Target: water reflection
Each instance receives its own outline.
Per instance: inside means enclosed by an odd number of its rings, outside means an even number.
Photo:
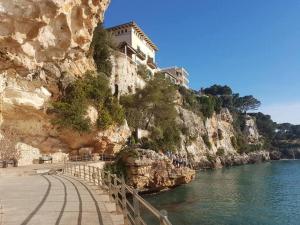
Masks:
[[[285,161],[281,162],[267,163],[256,165],[249,165],[219,170],[203,172],[199,172],[196,180],[192,183],[158,195],[146,196],[148,200],[157,207],[161,209],[165,209],[169,212],[169,216],[174,225],[193,225],[204,224],[213,225],[228,224],[233,225],[250,224],[259,224],[264,225],[275,224],[300,224],[300,190],[300,161]]]

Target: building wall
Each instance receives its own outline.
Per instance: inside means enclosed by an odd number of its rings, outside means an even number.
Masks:
[[[131,45],[131,42],[132,38],[131,40],[132,33],[130,28],[128,28],[126,29],[121,29],[117,31],[114,31],[113,34],[113,38],[114,42],[118,45],[120,43],[124,42],[124,41]],[[121,31],[123,30],[123,34]]]
[[[110,80],[110,84],[112,91],[112,93],[115,93],[116,89],[116,85],[118,88],[118,96],[132,93],[136,93],[135,92],[138,87],[140,89],[144,87],[146,83],[145,82],[137,73],[137,64],[129,58],[124,54],[123,53],[119,53],[111,58],[113,66],[112,73]]]
[[[174,68],[170,68],[162,69],[162,71],[166,71],[173,75],[173,77],[175,77],[177,81],[176,83],[185,87],[188,88],[188,84],[189,82],[187,77],[188,75],[182,68],[172,67]],[[181,75],[178,76],[177,72],[180,72]]]
[[[142,52],[146,55],[146,59],[142,60],[134,54],[133,57],[133,61],[134,61],[138,64],[142,64],[147,66],[147,67],[151,72],[153,74],[158,70],[156,69],[152,69],[147,65],[147,61],[149,56],[155,61],[155,50],[141,37],[138,34],[134,29],[135,28],[124,28],[113,32],[113,38],[116,44],[117,44],[121,43],[125,41],[130,45],[136,50],[138,49],[138,46]]]
[[[140,50],[147,55],[147,57],[149,56],[155,60],[155,50],[141,37],[138,34],[132,27],[132,42],[131,44],[134,49],[138,49],[139,46],[140,48]],[[145,62],[147,60],[146,58]]]

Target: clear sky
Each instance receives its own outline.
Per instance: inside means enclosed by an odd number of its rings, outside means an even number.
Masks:
[[[271,115],[276,122],[288,122],[300,124],[300,0],[163,0],[113,0],[105,16],[105,26],[112,26],[131,21],[135,21],[159,48],[157,55],[157,62],[160,67],[166,67],[175,65],[184,67],[190,72],[190,86],[194,89],[198,89],[216,84],[229,85],[234,91],[244,95],[252,94],[263,102],[260,111]]]

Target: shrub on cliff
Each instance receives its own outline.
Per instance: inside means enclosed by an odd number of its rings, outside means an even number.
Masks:
[[[92,105],[98,110],[99,117],[97,122],[98,128],[105,129],[109,126],[115,124],[121,125],[126,117],[123,109],[112,95],[109,86],[107,77],[103,74],[94,74],[89,72],[82,79],[78,79],[67,87],[65,94],[61,99],[53,103],[54,111],[57,115],[57,118],[53,121],[57,124],[63,127],[69,127],[79,131],[89,131],[91,127],[90,121],[86,115],[88,105]]]
[[[207,134],[206,135],[202,135],[202,138],[206,146],[210,149],[212,148],[212,145]]]
[[[108,76],[112,75],[111,74],[112,68],[112,64],[110,58],[112,49],[115,48],[114,44],[113,44],[111,36],[109,32],[103,28],[103,27],[102,23],[99,23],[94,31],[93,39],[91,45],[92,54],[97,68],[97,70],[100,74],[100,72],[104,73]]]
[[[178,89],[183,99],[183,107],[197,114],[206,118],[210,118],[212,117],[214,112],[219,113],[221,110],[222,104],[219,98],[218,98],[214,96],[207,95],[209,96],[199,96],[195,91],[187,89],[183,87],[179,87]]]
[[[117,153],[115,162],[112,164],[106,164],[105,168],[104,169],[112,174],[116,174],[119,177],[124,177],[126,180],[127,178],[127,168],[126,163],[129,161],[128,158],[135,159],[139,158],[139,153],[136,149],[129,147],[125,147],[118,153]]]
[[[137,74],[145,81],[149,81],[149,80],[151,77],[150,73],[151,73],[148,68],[144,65],[140,64],[139,66],[138,64],[137,70]]]
[[[205,88],[203,91],[203,92],[208,95],[220,96],[225,95],[231,95],[233,94],[232,90],[229,86],[225,85],[225,86],[220,85],[216,85],[216,84],[208,88]]]
[[[136,94],[121,97],[121,103],[124,107],[126,111],[126,116],[129,126],[135,129],[139,128],[151,131],[151,136],[149,142],[147,145],[154,150],[175,150],[179,144],[180,140],[180,132],[179,127],[176,121],[178,114],[175,108],[176,92],[176,88],[160,74],[156,74],[153,79],[149,80],[149,81],[144,89],[138,90]]]
[[[217,151],[216,155],[220,157],[224,156],[225,154],[225,152],[224,148],[218,148]]]

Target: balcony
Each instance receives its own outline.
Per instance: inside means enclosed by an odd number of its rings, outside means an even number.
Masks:
[[[153,58],[149,57],[148,56],[147,65],[152,69],[156,69],[157,67],[157,65],[155,63]]]
[[[146,58],[146,54],[142,52],[139,48],[137,48],[136,53],[136,54],[141,60],[145,60]]]

